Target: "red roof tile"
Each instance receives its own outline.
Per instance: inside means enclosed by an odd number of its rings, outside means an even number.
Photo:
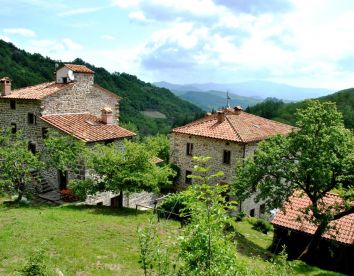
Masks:
[[[92,70],[83,65],[69,64],[64,64],[64,66],[65,66],[74,72],[80,73],[84,73],[92,74],[96,73]]]
[[[242,111],[236,112],[231,109],[222,110],[226,118],[222,122],[218,122],[218,114],[209,115],[201,119],[181,127],[175,128],[171,131],[174,133],[180,133],[199,136],[232,141],[239,142],[248,142],[259,141],[277,134],[289,134],[294,128],[294,127],[247,113]]]
[[[4,96],[0,97],[0,98],[17,99],[22,99],[39,100],[45,98],[45,97],[64,89],[71,87],[74,84],[64,84],[53,82],[47,82],[49,83],[44,83],[19,89],[13,90],[12,89],[11,94]]]
[[[304,209],[310,205],[310,199],[306,195],[302,195],[298,190],[289,199],[284,205],[284,211],[279,210],[276,214],[272,221],[273,225],[303,232],[310,234],[314,234],[317,227],[305,218]],[[321,236],[324,238],[334,240],[345,244],[354,245],[354,214],[350,214],[330,223],[330,226],[335,227],[330,229]],[[324,199],[324,203],[330,205],[341,202],[340,197],[329,192]]]
[[[78,139],[88,142],[104,141],[105,140],[118,139],[131,137],[136,134],[117,125],[108,125],[103,123],[101,119],[91,114],[63,114],[61,115],[46,115],[41,117],[42,120],[48,123],[58,129],[73,136]]]

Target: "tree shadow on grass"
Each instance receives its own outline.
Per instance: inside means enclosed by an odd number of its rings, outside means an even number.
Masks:
[[[310,275],[318,276],[345,275],[340,273],[328,271],[321,271],[320,268],[306,264],[305,262],[298,260],[294,261],[293,262],[293,269],[296,274],[305,275],[312,274]]]
[[[109,206],[86,205],[63,205],[59,208],[74,210],[72,211],[89,211],[90,213],[102,215],[117,216],[134,216],[143,214],[152,213],[151,211],[135,210],[137,209],[129,208],[113,208]]]
[[[237,250],[239,253],[248,257],[259,257],[263,259],[264,260],[270,260],[273,256],[273,254],[249,240],[242,234],[238,232],[235,232],[234,240],[235,238],[236,242],[236,246]]]
[[[87,211],[93,214],[103,215],[118,216],[134,216],[148,213],[152,213],[151,211],[147,211],[137,210],[130,208],[113,208],[108,206],[86,205],[69,204],[59,205],[55,205],[48,203],[49,204],[43,203],[30,203],[20,202],[9,200],[7,200],[0,203],[0,207],[7,209],[38,209],[57,208],[66,209],[79,212],[83,211]]]

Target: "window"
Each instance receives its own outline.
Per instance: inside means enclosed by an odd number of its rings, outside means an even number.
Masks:
[[[259,209],[259,213],[261,214],[265,214],[265,204],[261,204]]]
[[[16,101],[14,100],[10,100],[10,109],[14,109],[12,110],[16,109]]]
[[[230,164],[231,158],[231,151],[227,150],[224,150],[223,155],[223,163],[226,164]]]
[[[17,126],[16,123],[11,123],[11,132],[12,134],[16,134],[17,130]]]
[[[67,83],[67,77],[63,77],[62,79],[63,83]]]
[[[193,143],[187,143],[186,151],[186,155],[192,156],[193,152]]]
[[[187,170],[186,169],[185,178],[185,183],[187,184],[191,184],[192,183],[192,179],[188,177],[188,176],[192,174],[192,172]]]
[[[36,152],[36,144],[33,142],[31,140],[28,144],[28,148],[34,155]]]
[[[48,128],[46,127],[42,127],[42,138],[44,139],[48,137]]]
[[[36,122],[36,116],[32,113],[28,113],[27,120],[29,125],[30,124],[34,124],[35,126]]]
[[[250,212],[250,216],[253,217],[255,216],[255,209],[251,209]]]

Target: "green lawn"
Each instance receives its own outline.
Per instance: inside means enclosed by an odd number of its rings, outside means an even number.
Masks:
[[[138,263],[139,255],[136,230],[138,226],[146,224],[151,216],[150,212],[136,212],[131,209],[116,210],[104,207],[70,206],[55,207],[51,206],[28,207],[0,204],[0,275],[14,275],[16,270],[22,268],[32,254],[39,248],[45,249],[46,261],[54,276],[56,270],[62,271],[64,275],[143,275]],[[238,232],[236,235],[237,247],[239,254],[238,258],[248,266],[255,268],[260,276],[264,270],[271,268],[269,262],[265,261],[272,256],[265,249],[271,244],[272,234],[265,235],[252,229],[251,225],[247,221],[236,224]],[[178,222],[161,220],[158,226],[163,240],[170,244],[175,241],[180,228]],[[337,275],[299,262],[294,263],[295,275]]]
[[[75,206],[49,207],[6,207],[0,204],[0,275],[8,275],[22,267],[34,251],[41,247],[46,251],[48,267],[62,271],[66,275],[111,275],[141,275],[138,262],[139,255],[136,230],[138,226],[147,223],[152,213],[140,211],[137,215],[133,209],[114,210],[103,207],[81,207]],[[178,230],[180,224],[170,221],[164,221],[160,222],[162,236],[166,238]]]

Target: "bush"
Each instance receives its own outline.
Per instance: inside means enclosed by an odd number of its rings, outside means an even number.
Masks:
[[[252,228],[256,230],[265,234],[266,234],[273,229],[272,225],[267,221],[262,219],[257,219],[253,225],[253,227]]]
[[[236,221],[244,221],[242,220],[246,217],[246,213],[244,211],[240,211],[236,216]]]
[[[255,225],[256,221],[257,223],[257,218],[253,217],[248,217],[247,220],[248,223],[252,225]]]
[[[34,252],[32,256],[31,255],[29,259],[23,268],[19,271],[20,275],[27,276],[43,276],[48,275],[47,266],[46,268],[45,262],[45,258],[43,250],[39,250],[35,252]]]
[[[160,217],[176,219],[177,220],[181,220],[181,216],[180,216],[182,212],[186,207],[186,206],[185,202],[188,200],[188,196],[183,192],[178,192],[180,193],[172,193],[168,195],[163,199],[162,203],[158,206],[158,210]]]

